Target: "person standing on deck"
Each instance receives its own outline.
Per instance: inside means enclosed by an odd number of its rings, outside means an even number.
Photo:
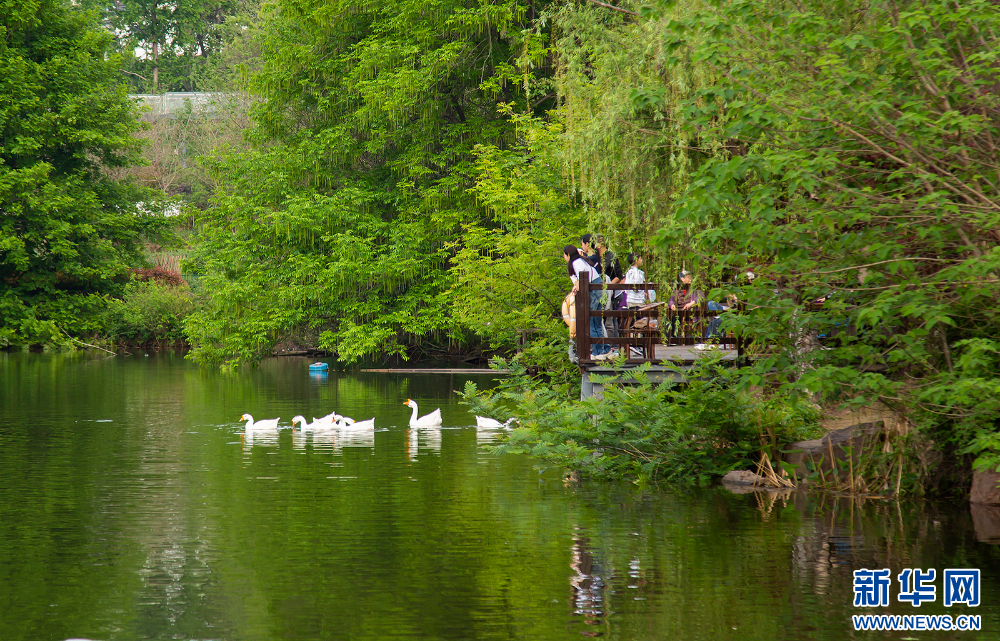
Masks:
[[[622,293],[625,298],[625,308],[629,310],[637,310],[655,301],[656,295],[656,290],[643,288],[639,289],[624,290]],[[646,285],[646,275],[641,268],[643,260],[639,253],[630,253],[627,257],[630,266],[625,274],[623,283],[633,285]],[[632,346],[629,351],[631,357],[641,357],[645,354],[642,349]],[[622,319],[622,326],[627,331],[632,327],[635,320],[631,318]],[[648,317],[643,323],[649,323]]]
[[[601,235],[588,233],[581,236],[581,242],[580,255],[591,264],[602,277],[602,282],[608,281],[604,276],[603,267],[600,256],[595,246],[594,238]],[[606,326],[602,324],[602,335],[606,337],[612,335],[609,331]],[[606,305],[600,309],[607,309]]]
[[[572,293],[579,292],[579,282],[580,278],[586,278],[591,286],[590,293],[590,310],[601,310],[600,303],[602,278],[597,269],[581,256],[577,247],[570,245],[565,245],[563,253],[564,259],[567,263],[568,274],[573,283]],[[600,317],[590,317],[590,338],[595,339],[603,338],[603,325]],[[606,358],[610,348],[607,344],[597,343],[591,345],[591,355],[595,358]]]
[[[625,274],[624,279],[624,284],[640,285],[645,284],[646,280],[645,274],[641,267],[643,263],[642,257],[636,253],[630,253],[627,258],[630,267]],[[656,295],[655,290],[648,290],[635,289],[624,291],[627,297],[625,306],[629,309],[635,309],[655,301]]]
[[[619,284],[623,282],[624,275],[619,261],[616,255],[607,248],[604,236],[600,234],[593,234],[591,238],[597,257],[596,264],[601,274],[603,281],[608,284]],[[618,310],[622,292],[609,290],[604,310]],[[617,337],[620,324],[618,318],[610,317],[605,319],[605,324],[609,337]]]
[[[598,268],[598,272],[600,273],[599,257],[593,245],[592,240],[593,234],[588,233],[581,236],[581,245],[579,249],[579,252],[582,257],[593,265]]]

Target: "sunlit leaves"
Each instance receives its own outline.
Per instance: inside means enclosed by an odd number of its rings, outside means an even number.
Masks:
[[[583,211],[568,197],[568,185],[552,152],[558,139],[558,129],[527,117],[514,117],[519,137],[517,146],[507,151],[488,145],[477,149],[476,183],[471,191],[488,213],[488,218],[465,225],[461,239],[451,244],[455,251],[451,271],[457,282],[444,296],[454,305],[456,319],[475,332],[500,345],[523,342],[553,323],[553,318],[570,286],[561,255],[563,245],[580,235],[584,228]]]

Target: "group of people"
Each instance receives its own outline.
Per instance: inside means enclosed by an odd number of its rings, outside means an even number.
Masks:
[[[656,292],[646,286],[646,277],[642,269],[643,259],[638,253],[628,254],[629,269],[623,273],[617,256],[607,248],[604,236],[600,234],[586,234],[581,237],[581,246],[565,245],[562,255],[567,264],[568,277],[574,282],[570,296],[579,292],[580,279],[585,278],[590,285],[590,310],[634,310],[653,303],[656,298]],[[673,311],[686,311],[699,306],[705,299],[704,293],[693,285],[693,275],[685,270],[679,273],[677,285],[666,305]],[[617,337],[621,329],[621,319],[613,317],[604,318],[591,316],[589,331],[591,338]],[[705,338],[710,339],[718,333],[721,320],[718,313],[728,310],[734,301],[728,300],[726,305],[710,300],[707,305],[709,312],[716,312],[705,331]],[[590,350],[595,361],[617,357],[618,351],[606,343],[594,342]],[[603,286],[620,283],[636,285],[634,289],[618,290],[608,290]],[[575,347],[570,345],[571,359],[575,357]],[[747,271],[747,277],[752,280],[754,273]]]
[[[571,295],[579,292],[580,278],[586,278],[590,286],[590,310],[614,310],[637,309],[654,301],[657,293],[645,287],[645,274],[641,268],[643,260],[639,253],[628,254],[629,269],[623,273],[617,256],[607,248],[604,236],[600,234],[586,234],[581,237],[581,246],[568,245],[564,247],[563,254],[569,276],[573,283]],[[620,319],[612,317],[607,318],[591,317],[589,330],[591,338],[618,337],[620,329]],[[616,357],[618,352],[606,343],[592,344],[592,354],[596,361]],[[628,290],[606,290],[603,285],[620,283],[644,286]]]

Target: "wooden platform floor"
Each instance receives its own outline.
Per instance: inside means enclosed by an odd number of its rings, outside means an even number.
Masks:
[[[717,348],[709,350],[695,350],[692,345],[682,346],[655,345],[655,357],[651,359],[632,358],[626,361],[626,365],[636,366],[642,363],[649,362],[656,364],[666,361],[677,363],[689,364],[699,359],[710,355],[721,354],[721,359],[725,361],[732,361],[737,359],[737,349],[731,349]],[[596,367],[605,368],[608,361],[581,362],[590,369]]]
[[[723,360],[734,360],[737,355],[737,349],[729,349],[717,348],[709,350],[696,350],[691,346],[675,346],[655,345],[655,360],[663,360],[678,359],[692,361],[710,354],[717,353],[721,353]]]

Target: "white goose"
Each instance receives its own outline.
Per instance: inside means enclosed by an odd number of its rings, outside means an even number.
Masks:
[[[305,417],[298,415],[292,418],[292,424],[293,428],[298,423],[302,423],[301,431],[312,431],[322,429],[329,427],[327,424],[321,423],[318,419],[314,419],[312,423],[307,423]]]
[[[476,415],[477,428],[509,428],[510,424],[518,419],[512,417],[505,422],[501,422],[495,419],[480,416]]]
[[[418,418],[418,406],[416,402],[409,398],[404,404],[412,408],[412,414],[409,421],[409,426],[440,426],[442,423],[440,408],[435,409],[434,411],[424,416]]]
[[[321,418],[313,417],[313,429],[320,430],[334,430],[340,427],[340,419],[343,418],[340,414],[333,413],[335,414],[329,414]]]
[[[336,427],[336,423],[343,417],[333,412],[328,415],[320,418],[313,417],[313,424],[319,427],[327,427],[329,428]]]
[[[250,414],[243,414],[240,420],[243,421],[247,421],[245,429],[248,431],[273,430],[277,429],[280,418],[260,420],[255,422],[253,418]]]
[[[362,421],[355,421],[354,419],[347,417],[341,417],[339,424],[341,429],[353,431],[368,430],[374,429],[374,423],[375,419],[374,417],[368,420]]]

